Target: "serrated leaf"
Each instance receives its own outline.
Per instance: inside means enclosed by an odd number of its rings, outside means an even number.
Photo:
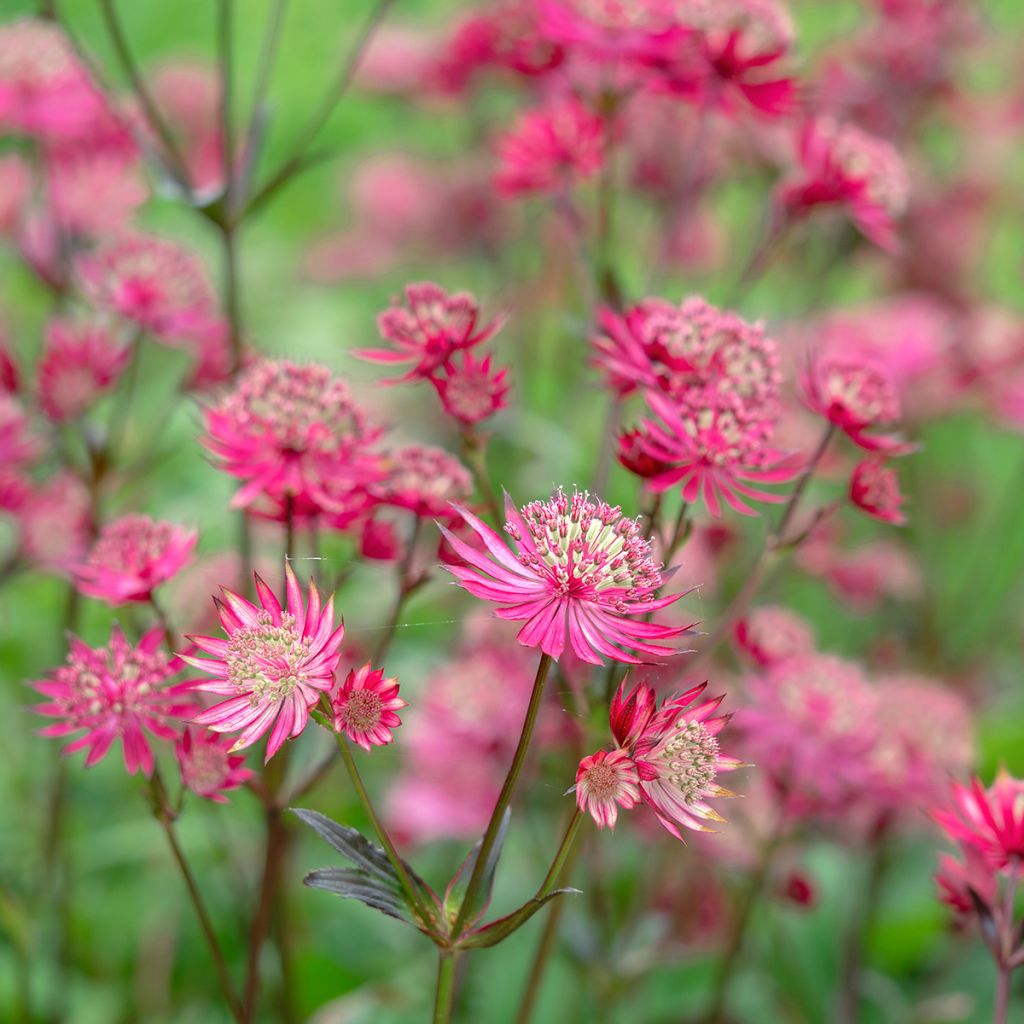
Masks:
[[[400,885],[396,874],[385,852],[379,847],[372,843],[355,828],[338,823],[318,812],[304,809],[292,809],[294,813],[335,849],[339,853],[367,874],[383,882],[389,882],[396,886]]]
[[[510,818],[510,811],[506,808],[502,821],[484,867],[481,881],[473,900],[473,906],[468,908],[464,918],[467,923],[471,923],[477,919],[486,911],[491,899],[496,869],[502,852]],[[446,889],[443,904],[443,911],[446,922],[452,923],[459,914],[471,878],[476,866],[483,841],[482,837],[473,847],[462,863]]]
[[[351,868],[323,868],[312,871],[302,880],[307,887],[322,889],[348,899],[354,899],[397,919],[413,923],[402,894],[387,884],[375,879],[359,869]]]
[[[465,935],[458,943],[458,948],[487,948],[505,939],[528,921],[544,906],[556,896],[570,894],[580,894],[581,890],[573,888],[559,888],[539,899],[534,898],[513,912]]]

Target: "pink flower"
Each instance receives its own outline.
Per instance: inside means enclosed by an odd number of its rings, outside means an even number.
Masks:
[[[245,755],[232,755],[230,751],[230,740],[207,729],[188,727],[176,743],[175,750],[184,786],[198,795],[217,803],[227,803],[227,798],[223,794],[243,785],[256,774],[244,766]]]
[[[388,745],[393,739],[392,730],[402,724],[396,712],[409,705],[398,696],[399,688],[396,678],[384,678],[382,669],[372,670],[369,661],[358,670],[350,670],[344,682],[331,691],[330,696],[334,717],[334,728],[368,752],[372,746]]]
[[[395,364],[411,362],[415,365],[396,381],[430,378],[449,363],[457,352],[471,348],[491,338],[503,325],[502,319],[480,325],[480,305],[473,296],[464,292],[450,294],[432,283],[408,284],[405,289],[405,308],[394,299],[391,307],[378,316],[378,328],[382,337],[393,345],[394,349],[362,349],[353,354],[374,363]]]
[[[731,716],[714,714],[722,702],[721,697],[694,704],[705,688],[704,684],[667,699],[658,708],[653,690],[645,684],[638,684],[627,696],[623,682],[613,699],[610,710],[610,724],[618,747],[629,754],[636,766],[640,798],[653,809],[662,825],[675,837],[682,840],[679,826],[699,831],[710,831],[703,821],[724,821],[706,801],[710,797],[730,797],[736,795],[716,784],[718,773],[744,767],[743,761],[721,755],[717,737]]]
[[[865,433],[872,427],[890,425],[900,418],[900,403],[894,384],[881,367],[864,359],[825,355],[812,358],[801,376],[802,397],[808,407],[844,432],[858,446],[868,451],[899,455],[913,451],[914,447],[895,435],[871,434]]]
[[[950,854],[941,854],[938,859],[939,869],[935,877],[939,892],[940,901],[950,907],[959,914],[973,916],[978,912],[978,902],[989,908],[995,906],[999,888],[996,872],[980,853],[972,846],[961,847],[964,858],[963,864]]]
[[[641,421],[639,444],[645,455],[669,468],[648,478],[648,489],[661,493],[679,484],[684,502],[693,503],[702,497],[710,514],[717,519],[721,514],[723,501],[741,515],[758,514],[743,498],[766,502],[781,502],[786,496],[762,490],[761,485],[784,483],[794,478],[802,468],[801,460],[784,454],[768,443],[774,426],[774,419],[746,420],[726,403],[716,407],[713,403],[695,415],[683,413],[665,394],[651,390],[645,393],[647,405],[657,418],[646,418]]]
[[[1024,782],[1013,777],[1002,768],[991,786],[986,789],[976,777],[966,786],[954,783],[952,788],[953,804],[951,809],[940,809],[933,812],[933,817],[949,838],[965,849],[974,848],[992,868],[1001,869],[1024,856]]]
[[[799,154],[803,171],[801,179],[781,189],[780,200],[787,217],[796,218],[819,206],[836,205],[843,206],[859,230],[882,249],[893,250],[897,247],[895,222],[907,208],[909,188],[907,173],[903,160],[890,144],[851,125],[842,125],[829,118],[819,118],[805,123],[799,138]]]
[[[737,647],[761,668],[766,668],[792,657],[810,654],[814,649],[814,634],[810,623],[800,615],[785,607],[774,605],[764,605],[754,609],[735,624],[734,635]]]
[[[452,361],[439,375],[432,377],[431,381],[441,400],[444,411],[461,425],[471,427],[489,418],[505,406],[509,386],[506,379],[508,374],[508,367],[492,368],[492,357],[488,355],[478,361],[470,351],[464,351],[460,363]]]
[[[364,521],[360,537],[360,553],[362,557],[373,560],[389,562],[397,560],[404,548],[394,525],[373,515]]]
[[[687,98],[702,108],[718,109],[730,116],[748,108],[764,117],[777,118],[791,111],[796,99],[796,88],[792,77],[780,76],[775,67],[785,58],[793,37],[792,21],[783,6],[773,0],[693,0],[683,4],[678,15],[682,23],[663,33],[655,42],[653,51],[643,56],[644,63],[656,71],[659,86]]]
[[[894,525],[904,525],[907,520],[901,509],[905,499],[900,491],[898,476],[895,469],[876,457],[869,457],[859,462],[854,469],[850,481],[849,496],[852,503],[873,518]]]
[[[49,701],[34,708],[37,713],[62,720],[41,730],[43,736],[64,736],[84,730],[84,734],[65,747],[66,754],[88,747],[87,768],[103,759],[116,739],[121,739],[126,770],[132,775],[141,769],[148,777],[153,771],[154,761],[146,733],[165,739],[175,739],[179,733],[173,722],[191,714],[195,707],[184,698],[189,688],[186,684],[164,685],[178,671],[179,663],[160,650],[162,632],[158,627],[144,635],[136,648],[131,646],[115,624],[108,647],[92,649],[73,636],[70,640],[70,651],[65,665],[54,670],[48,679],[33,684]]]
[[[442,533],[466,565],[445,565],[463,588],[475,596],[504,605],[495,612],[499,618],[525,622],[517,637],[522,645],[536,647],[557,660],[568,644],[577,657],[591,664],[601,664],[602,655],[627,664],[640,661],[622,647],[656,658],[671,655],[672,649],[651,641],[669,639],[687,632],[685,627],[672,628],[631,617],[659,610],[676,601],[679,595],[660,598],[653,597],[663,582],[659,564],[653,559],[650,543],[641,537],[638,520],[623,519],[620,508],[592,501],[587,493],[575,492],[570,500],[560,488],[548,502],[533,501],[518,511],[506,494],[506,530],[516,547],[512,552],[496,532],[461,506],[456,509],[485,545],[487,554],[478,551],[441,525]]]
[[[176,243],[158,237],[139,234],[128,234],[108,241],[79,260],[78,269],[84,291],[99,306],[112,311],[161,338],[169,340],[201,336],[217,318],[215,298],[200,262],[192,252]]]
[[[581,760],[577,771],[575,788],[578,806],[581,812],[590,813],[598,828],[615,828],[619,807],[630,809],[640,801],[639,777],[636,765],[624,749],[616,749],[610,752],[602,750]]]
[[[90,238],[97,238],[127,229],[137,210],[149,196],[136,165],[117,153],[100,152],[52,160],[48,163],[49,189],[53,213],[56,221],[65,233]]]
[[[407,509],[417,516],[425,518],[447,518],[451,516],[451,504],[465,501],[472,495],[473,483],[471,474],[456,458],[443,449],[425,445],[410,445],[382,456],[383,479],[370,486],[371,494],[381,503]]]
[[[271,729],[265,758],[268,762],[288,738],[298,737],[308,722],[309,710],[332,685],[344,632],[343,624],[334,628],[333,595],[323,609],[315,583],[310,582],[308,608],[304,603],[301,590],[289,563],[285,567],[288,606],[284,609],[262,578],[255,576],[260,608],[222,586],[223,602],[215,600],[227,640],[193,635],[188,638],[212,659],[181,656],[183,661],[215,677],[211,680],[197,680],[192,685],[197,689],[230,698],[200,713],[192,720],[219,733],[241,731],[230,751],[245,749]]]
[[[31,464],[42,454],[43,446],[41,439],[32,433],[27,416],[21,402],[11,394],[0,391],[0,465],[9,470]]]
[[[75,583],[80,592],[115,606],[128,602],[148,601],[156,588],[176,575],[189,560],[197,539],[197,533],[164,521],[155,521],[146,516],[128,515],[113,521],[104,527],[84,563],[75,569]]]
[[[61,471],[30,492],[18,510],[19,530],[19,547],[24,557],[32,566],[64,576],[70,576],[85,556],[89,547],[92,530],[92,503],[87,488],[75,474],[69,471]]]
[[[540,0],[537,5],[540,20],[539,28],[544,37],[574,54],[580,54],[600,64],[639,61],[655,48],[659,37],[678,24],[675,6],[666,0],[641,0],[628,4],[609,0]]]
[[[246,481],[232,500],[232,507],[246,507],[263,495],[282,505],[289,499],[310,504],[312,510],[337,508],[350,489],[374,478],[376,470],[368,449],[379,435],[356,404],[347,385],[324,366],[265,360],[243,372],[235,388],[204,413],[207,433],[203,443],[217,457],[224,472]]]
[[[37,136],[48,142],[59,142],[80,136],[88,130],[103,108],[103,101],[78,59],[68,38],[55,21],[25,18],[0,26],[0,128]]]
[[[580,180],[593,176],[600,170],[604,159],[605,131],[602,119],[589,111],[580,100],[573,96],[540,109],[529,111],[522,115],[514,128],[501,138],[498,149],[500,165],[496,180],[498,190],[503,196],[516,197],[531,194],[564,192]]]
[[[73,321],[55,317],[47,326],[44,349],[38,364],[38,386],[40,408],[51,421],[58,423],[77,418],[88,412],[99,398],[114,388],[128,363],[131,350],[116,338],[110,330],[96,321]]]

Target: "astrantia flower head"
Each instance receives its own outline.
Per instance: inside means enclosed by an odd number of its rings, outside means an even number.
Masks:
[[[52,672],[49,678],[33,684],[49,701],[34,708],[37,713],[62,720],[41,730],[45,736],[64,736],[84,730],[83,734],[64,748],[67,754],[87,747],[86,767],[101,761],[117,738],[121,740],[125,766],[131,775],[140,770],[150,776],[155,764],[146,733],[165,739],[175,739],[179,732],[175,722],[193,713],[194,705],[187,700],[187,684],[167,685],[167,681],[178,671],[178,663],[160,649],[163,631],[158,628],[145,634],[134,648],[116,625],[108,646],[92,649],[72,636],[66,664]]]
[[[392,730],[402,724],[396,712],[408,704],[398,696],[399,686],[395,678],[384,678],[383,669],[372,670],[368,662],[357,670],[350,670],[346,679],[329,693],[334,717],[334,728],[368,752],[372,746],[383,746],[393,741]]]
[[[175,576],[189,560],[197,539],[197,533],[168,522],[154,520],[146,516],[128,515],[113,521],[105,526],[84,563],[75,569],[75,584],[81,592],[115,606],[131,601],[147,601],[158,586]]]
[[[976,777],[967,785],[954,784],[952,790],[952,808],[933,811],[933,816],[949,838],[964,848],[974,848],[992,868],[1003,869],[1013,860],[1024,858],[1024,783],[1002,769],[991,786],[986,788]]]
[[[58,318],[47,325],[44,351],[38,363],[38,387],[40,408],[52,422],[61,422],[79,417],[89,410],[98,399],[114,387],[128,363],[130,351],[107,327],[97,322],[84,321],[76,322]]]
[[[610,722],[619,750],[628,754],[635,764],[640,796],[655,812],[660,822],[672,835],[681,840],[680,826],[699,831],[711,831],[703,822],[724,820],[707,802],[708,798],[735,796],[715,782],[719,773],[743,767],[743,762],[721,754],[717,737],[731,716],[715,714],[722,701],[720,697],[695,703],[705,690],[706,683],[665,700],[659,707],[653,690],[642,682],[627,694],[623,683],[614,697],[610,711]]]
[[[502,137],[499,144],[500,167],[496,181],[499,192],[510,197],[542,193],[562,193],[579,181],[592,176],[600,170],[604,159],[605,127],[601,118],[590,112],[578,98],[572,96],[540,109],[524,112],[514,128]]]
[[[661,492],[679,485],[684,502],[693,503],[702,497],[710,514],[717,519],[721,514],[723,502],[740,514],[757,515],[756,511],[742,499],[748,498],[764,502],[780,502],[786,496],[762,490],[762,485],[783,483],[794,478],[802,468],[801,460],[784,454],[769,443],[775,419],[749,419],[738,416],[728,402],[710,405],[694,414],[684,412],[662,392],[651,390],[645,393],[646,403],[656,416],[643,419],[640,424],[639,443],[646,456],[668,468],[647,478],[649,490]]]
[[[308,722],[309,710],[332,685],[344,632],[343,624],[334,628],[333,596],[323,608],[315,583],[310,582],[308,606],[289,563],[285,565],[287,600],[285,609],[261,577],[255,577],[259,606],[222,587],[223,602],[215,600],[227,640],[197,635],[188,637],[199,650],[213,656],[209,659],[181,656],[188,664],[215,677],[210,680],[198,680],[192,684],[196,689],[229,697],[192,719],[219,733],[241,731],[231,750],[245,749],[270,730],[265,760],[269,761],[287,739],[300,735]]]
[[[246,507],[263,494],[282,505],[289,498],[328,510],[338,505],[338,495],[375,477],[375,466],[368,449],[379,434],[353,399],[348,386],[323,366],[264,360],[244,371],[235,388],[204,413],[207,432],[204,443],[227,473],[246,481],[231,501],[234,507]]]
[[[67,469],[57,473],[40,486],[31,490],[18,510],[20,552],[27,562],[37,568],[64,576],[69,575],[80,565],[88,550],[93,524],[92,502],[87,488],[76,474]]]
[[[197,257],[190,251],[176,243],[153,236],[137,234],[121,236],[105,243],[79,261],[78,269],[85,292],[99,306],[112,311],[163,339],[185,339],[202,334],[216,318],[216,301],[205,273]]]
[[[581,54],[589,59],[605,65],[636,61],[651,53],[659,35],[678,24],[675,5],[667,0],[637,0],[627,3],[616,0],[540,0],[537,6],[539,13],[539,30],[545,37],[573,54]]]
[[[599,751],[582,759],[577,770],[575,790],[579,809],[585,813],[590,813],[598,828],[614,828],[619,808],[630,809],[640,801],[639,778],[636,766],[626,750],[616,749],[610,752]]]
[[[472,427],[489,418],[506,405],[506,397],[509,389],[507,367],[493,367],[490,354],[477,361],[472,352],[464,351],[459,362],[452,361],[441,374],[433,377],[432,382],[441,400],[444,411],[464,427]]]
[[[802,397],[809,408],[845,432],[854,443],[868,451],[878,451],[890,455],[904,454],[914,449],[896,436],[865,433],[870,427],[892,425],[900,416],[899,398],[892,380],[880,365],[860,358],[845,358],[826,354],[812,357],[801,376]]]
[[[896,470],[876,456],[861,460],[855,467],[850,480],[849,495],[852,503],[873,518],[894,525],[904,525],[907,520],[902,508],[905,499],[900,491],[899,480]]]
[[[851,125],[840,124],[829,118],[819,118],[806,123],[799,138],[799,154],[803,170],[802,179],[781,189],[780,199],[785,215],[791,218],[798,217],[819,206],[842,205],[862,233],[880,247],[891,250],[896,248],[895,222],[907,208],[909,191],[908,176],[903,160],[890,144]]]
[[[231,740],[209,730],[188,727],[176,744],[175,749],[184,786],[198,795],[217,803],[226,803],[227,799],[223,794],[243,785],[255,775],[253,771],[244,767],[245,756],[230,753]]]
[[[736,643],[740,650],[761,667],[767,667],[792,657],[811,653],[814,648],[814,632],[809,622],[791,609],[775,605],[765,605],[756,608],[737,622],[734,631]]]
[[[442,526],[442,533],[465,565],[445,565],[464,589],[475,596],[501,604],[496,616],[525,623],[517,636],[522,645],[536,647],[557,660],[568,645],[580,660],[600,665],[602,655],[627,664],[640,661],[630,650],[655,658],[671,655],[674,651],[658,642],[686,633],[686,627],[669,627],[635,618],[673,604],[680,595],[658,598],[654,596],[662,584],[661,566],[653,557],[650,542],[642,537],[638,520],[623,518],[620,508],[593,499],[585,492],[575,492],[570,499],[560,488],[548,501],[533,501],[518,511],[506,494],[506,531],[515,545],[513,552],[492,528],[461,507],[456,510],[481,539],[487,553],[480,552]]]
[[[391,344],[393,348],[356,350],[355,355],[372,362],[386,364],[413,363],[411,367],[398,381],[429,378],[448,365],[456,353],[473,347],[491,338],[503,325],[502,319],[481,324],[479,303],[471,294],[465,292],[449,293],[432,282],[406,285],[404,306],[396,299],[378,318],[378,329],[383,339]]]
[[[466,501],[472,493],[473,486],[471,474],[456,458],[442,448],[424,445],[410,445],[383,456],[381,466],[384,477],[370,488],[377,501],[409,510],[418,516],[428,518],[451,517],[451,503]]]
[[[89,238],[98,238],[127,229],[139,206],[147,200],[148,194],[137,165],[120,154],[100,151],[51,160],[48,165],[48,187],[54,217],[65,234]]]

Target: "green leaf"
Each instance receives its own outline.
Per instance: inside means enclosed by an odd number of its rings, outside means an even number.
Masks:
[[[580,894],[581,890],[573,888],[559,888],[540,898],[534,898],[511,913],[465,935],[458,943],[458,948],[485,948],[499,943],[517,930],[523,925],[554,897],[565,894]]]
[[[397,919],[412,923],[412,919],[405,903],[403,894],[390,885],[374,878],[359,869],[343,868],[324,868],[315,870],[306,876],[303,881],[306,886],[321,889],[348,899],[354,899]]]
[[[507,808],[484,867],[481,882],[474,896],[473,905],[469,907],[465,916],[465,921],[470,924],[477,920],[486,910],[491,900],[496,869],[502,852],[510,818],[510,812]],[[467,889],[478,859],[483,840],[482,836],[464,860],[450,882],[446,890],[442,907],[444,918],[450,925],[458,917]]]

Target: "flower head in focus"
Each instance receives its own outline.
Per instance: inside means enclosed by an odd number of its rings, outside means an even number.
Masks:
[[[97,322],[74,322],[58,318],[50,321],[46,330],[45,346],[38,364],[38,388],[40,408],[52,422],[61,422],[78,418],[90,409],[99,398],[115,387],[130,358],[130,349],[119,341],[108,328]]]
[[[231,754],[231,740],[209,730],[189,727],[177,741],[175,748],[183,785],[197,795],[217,803],[226,803],[227,799],[223,794],[244,785],[255,773],[244,766],[245,755]]]
[[[593,176],[599,171],[604,161],[605,127],[601,118],[590,112],[580,100],[573,96],[542,108],[524,113],[515,126],[500,139],[498,152],[500,165],[496,180],[497,188],[502,195],[513,197],[534,194],[558,194],[570,188],[579,180]]]
[[[113,606],[133,601],[147,601],[158,586],[175,576],[190,559],[197,537],[196,533],[168,522],[154,520],[146,516],[130,515],[112,521],[104,527],[84,562],[75,569],[75,585],[82,593],[104,601]]]
[[[229,698],[195,716],[193,721],[220,733],[241,731],[231,750],[245,749],[270,730],[266,756],[268,762],[288,738],[298,737],[308,722],[309,710],[332,685],[344,632],[343,625],[334,626],[333,596],[323,607],[315,584],[310,581],[308,605],[289,563],[285,565],[287,602],[284,608],[264,581],[255,575],[259,606],[222,587],[223,602],[214,599],[227,640],[204,636],[188,637],[199,650],[213,656],[207,659],[182,655],[182,661],[214,677],[193,682],[194,688]]]
[[[907,171],[902,159],[889,142],[871,135],[852,125],[841,124],[829,118],[819,118],[805,123],[799,138],[799,155],[803,170],[800,179],[782,188],[780,195],[781,206],[788,218],[797,218],[820,206],[842,206],[863,235],[882,248],[890,251],[897,248],[895,224],[907,207],[909,190]]]
[[[502,319],[481,323],[479,303],[467,292],[449,293],[431,282],[406,285],[404,306],[396,300],[378,318],[378,329],[383,339],[391,344],[392,348],[356,350],[355,355],[370,362],[385,364],[413,363],[412,367],[396,381],[431,378],[450,363],[456,353],[476,346],[490,339],[503,325]]]
[[[192,714],[195,706],[187,699],[188,684],[167,685],[167,681],[177,672],[180,664],[161,649],[162,629],[154,629],[145,634],[136,646],[131,646],[118,626],[114,627],[108,646],[94,649],[72,636],[66,664],[54,670],[47,679],[32,684],[48,701],[34,708],[37,713],[61,720],[40,730],[43,736],[65,736],[83,730],[83,734],[65,747],[66,754],[87,748],[86,767],[101,761],[115,740],[121,740],[125,766],[130,775],[142,770],[147,776],[153,772],[154,760],[146,734],[172,740],[178,736],[178,721]]]
[[[591,664],[601,664],[602,655],[628,664],[640,661],[630,650],[655,658],[672,655],[673,650],[657,642],[684,634],[687,627],[668,627],[634,617],[666,607],[679,597],[654,597],[663,582],[660,564],[654,560],[650,543],[641,536],[638,522],[623,517],[620,509],[595,500],[578,491],[570,498],[560,489],[547,501],[534,501],[518,510],[506,494],[506,531],[515,545],[512,551],[496,532],[463,507],[456,509],[487,549],[481,553],[441,525],[446,540],[466,565],[445,565],[463,588],[475,596],[503,605],[495,613],[500,618],[525,622],[517,637],[522,645],[536,647],[557,660],[568,645],[577,657]]]
[[[614,828],[619,808],[629,810],[640,801],[639,776],[636,765],[625,750],[618,748],[612,751],[599,751],[582,759],[577,770],[575,790],[579,809],[585,813],[590,813],[598,828]]]
[[[197,257],[183,246],[159,237],[139,234],[126,234],[111,239],[79,259],[78,270],[84,291],[98,306],[112,311],[164,340],[186,339],[203,334],[217,317],[217,304],[206,275]]]
[[[368,752],[372,746],[383,746],[393,741],[393,729],[402,724],[396,712],[407,706],[407,702],[398,696],[399,686],[395,678],[384,678],[383,669],[373,670],[368,662],[358,670],[352,669],[345,679],[329,693],[334,717],[334,728]]]
[[[346,383],[321,365],[299,365],[286,361],[262,360],[244,372],[233,389],[215,405],[205,409],[206,436],[203,443],[218,458],[222,470],[245,481],[232,500],[233,507],[247,507],[263,495],[282,506],[287,500],[328,511],[346,502],[350,491],[376,477],[376,461],[369,448],[379,435],[354,400]]]

